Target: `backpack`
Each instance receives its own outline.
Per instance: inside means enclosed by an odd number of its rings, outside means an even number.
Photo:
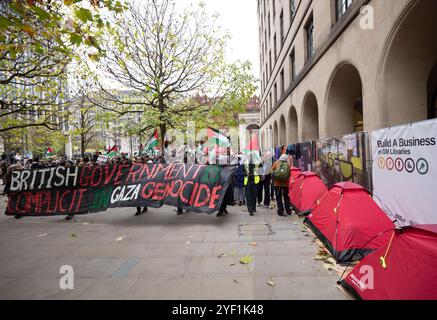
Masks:
[[[274,179],[282,181],[286,181],[290,178],[291,174],[290,168],[287,162],[281,161],[278,168],[274,171]]]

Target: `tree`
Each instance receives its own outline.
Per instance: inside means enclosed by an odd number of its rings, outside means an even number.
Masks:
[[[188,119],[206,123],[218,115],[231,118],[236,112],[241,111],[255,91],[255,79],[250,74],[250,63],[226,64],[225,59],[225,47],[228,36],[220,31],[217,25],[217,16],[209,17],[203,5],[187,8],[181,11],[176,6],[176,0],[145,0],[132,2],[120,19],[114,19],[115,23],[110,27],[101,44],[106,54],[96,65],[98,71],[96,77],[105,103],[95,103],[102,108],[121,116],[128,114],[141,114],[141,125],[137,128],[140,133],[159,127],[162,147],[167,130],[179,128],[185,124]],[[115,84],[133,92],[127,100],[121,97],[110,88]],[[204,96],[208,99],[198,99]]]
[[[0,4],[0,132],[29,127],[45,127],[51,130],[58,130],[59,118],[66,118],[63,113],[64,109],[66,85],[66,73],[68,64],[81,53],[95,60],[99,59],[104,53],[99,44],[99,37],[104,27],[109,24],[102,16],[101,10],[120,12],[124,9],[124,5],[119,1],[105,0],[65,0],[61,1],[41,0],[4,0]]]
[[[43,127],[28,127],[26,128],[15,129],[0,133],[0,137],[3,138],[5,150],[10,151],[15,151],[25,155],[30,152],[34,155],[38,155],[43,156],[45,153],[48,147],[50,147],[54,150],[55,154],[65,154],[65,144],[68,138],[61,132],[48,130]]]
[[[79,96],[75,105],[73,104],[72,112],[70,118],[70,124],[72,125],[73,129],[71,133],[73,135],[78,136],[80,145],[82,159],[85,155],[85,151],[94,141],[94,146],[100,145],[96,140],[100,137],[99,126],[98,124],[99,120],[95,107],[90,103],[85,93],[81,92]]]

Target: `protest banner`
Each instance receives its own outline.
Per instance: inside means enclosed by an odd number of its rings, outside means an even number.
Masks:
[[[181,164],[136,164],[132,165],[79,167],[73,167],[69,168],[57,167],[34,170],[13,171],[10,183],[6,186],[5,191],[8,195],[7,215],[32,216],[40,216],[80,214],[103,211],[109,208],[146,206],[156,208],[168,205],[196,212],[203,212],[211,214],[219,210],[222,200],[235,172],[236,167],[228,166],[212,166]]]
[[[437,224],[437,214],[435,209],[437,172],[437,120],[432,120],[388,128],[373,132],[372,136],[373,156],[373,179],[375,199],[385,211],[398,221],[399,225]]]
[[[308,142],[299,143],[295,145],[295,154],[293,157],[294,166],[298,168],[304,172],[307,171],[312,171],[313,167],[313,163],[315,155],[314,154],[314,142],[312,141],[306,141]]]
[[[322,139],[316,141],[316,151],[313,169],[323,180],[327,186],[331,186],[336,183],[348,181],[361,185],[368,190],[372,190],[371,179],[371,171],[370,156],[368,139],[368,135],[365,131],[356,133]]]

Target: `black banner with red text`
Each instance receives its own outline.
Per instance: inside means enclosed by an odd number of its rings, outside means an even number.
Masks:
[[[13,171],[10,183],[6,186],[5,191],[8,195],[7,215],[38,216],[81,214],[103,211],[109,208],[143,206],[158,208],[167,205],[177,207],[195,212],[202,212],[211,214],[219,210],[225,193],[235,172],[236,167],[228,166],[214,166],[179,164],[136,164],[131,166],[127,165],[111,166],[77,167],[66,168],[62,167],[57,167],[34,170]]]

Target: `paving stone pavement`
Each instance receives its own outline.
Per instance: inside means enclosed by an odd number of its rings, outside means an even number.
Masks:
[[[302,221],[297,217],[279,217],[269,208],[259,208],[256,217],[250,217],[244,207],[229,207],[230,215],[220,218],[212,215],[188,213],[177,217],[174,208],[151,209],[145,215],[138,217],[133,216],[135,208],[112,209],[101,213],[79,216],[70,222],[61,217],[24,218],[19,220],[3,215],[7,198],[0,196],[0,299],[211,299],[215,300],[288,299],[304,299],[329,300],[348,299],[335,287],[338,276],[335,272],[325,270],[320,262],[314,260],[317,250],[313,240],[302,233]],[[60,269],[62,265],[71,265],[74,271],[74,290],[62,290],[59,285],[61,276]],[[253,262],[245,266],[239,262],[243,256],[253,256]],[[276,284],[273,288],[267,284],[270,279]]]

